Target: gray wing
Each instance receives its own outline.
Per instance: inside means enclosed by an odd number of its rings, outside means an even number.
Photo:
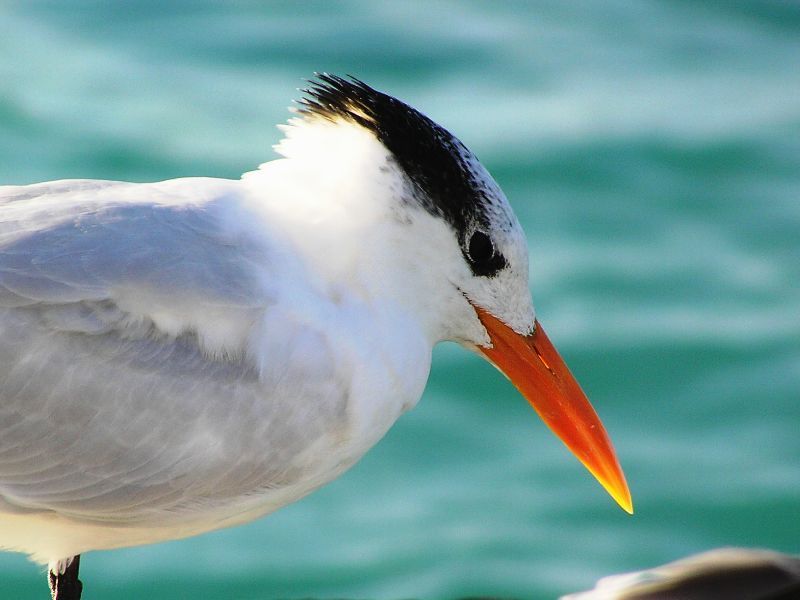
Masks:
[[[269,260],[267,248],[225,223],[235,201],[222,185],[206,198],[196,192],[200,184],[186,185],[187,190],[161,189],[158,184],[132,184],[112,182],[60,182],[66,189],[42,185],[0,189],[9,191],[0,192],[0,306],[19,306],[40,303],[58,304],[108,298],[114,288],[137,286],[165,295],[194,296],[202,302],[252,308],[263,303],[263,295],[257,284],[255,264],[262,265]],[[200,201],[188,202],[182,196],[193,198],[200,195]]]
[[[158,521],[159,515],[209,509],[260,489],[281,486],[299,477],[294,459],[336,417],[321,410],[315,419],[305,418],[302,406],[266,386],[243,350],[247,331],[271,303],[270,292],[264,288],[263,273],[270,260],[270,248],[229,224],[233,201],[223,187],[201,202],[152,202],[165,190],[150,185],[69,182],[66,189],[37,194],[25,187],[0,195],[0,512],[53,511],[79,518],[104,521]],[[341,390],[307,389],[307,394],[342,394]],[[253,440],[269,440],[267,447]]]

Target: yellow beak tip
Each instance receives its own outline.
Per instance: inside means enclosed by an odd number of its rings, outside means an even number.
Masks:
[[[612,498],[616,501],[619,506],[627,513],[633,516],[634,510],[632,500],[629,492],[626,489],[625,492],[619,494],[615,493],[611,493]]]

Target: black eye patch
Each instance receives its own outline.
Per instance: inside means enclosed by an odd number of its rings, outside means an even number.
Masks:
[[[468,241],[465,254],[474,275],[478,276],[493,277],[508,264],[503,255],[497,251],[490,237],[484,232],[479,229],[473,232]]]

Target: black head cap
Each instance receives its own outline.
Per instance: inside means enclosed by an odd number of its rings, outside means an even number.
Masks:
[[[476,231],[488,231],[490,224],[489,216],[496,201],[487,180],[474,170],[474,156],[456,137],[410,106],[370,87],[361,81],[352,77],[347,79],[327,74],[318,74],[309,89],[304,90],[305,98],[299,101],[299,113],[304,116],[315,116],[331,120],[341,118],[358,124],[371,131],[388,150],[414,186],[421,192],[417,197],[427,211],[446,220],[456,232],[464,254],[476,275],[493,276],[507,264],[504,257],[491,246],[478,257],[470,255],[470,242]]]

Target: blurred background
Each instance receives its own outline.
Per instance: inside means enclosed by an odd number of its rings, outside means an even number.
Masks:
[[[17,184],[62,178],[101,178],[143,181],[192,175],[235,177],[270,159],[290,102],[315,70],[352,75],[405,100],[451,130],[476,152],[507,193],[529,236],[532,286],[539,317],[599,411],[615,443],[634,496],[636,516],[625,515],[541,423],[524,400],[487,363],[451,344],[438,347],[425,397],[361,463],[337,481],[295,505],[247,526],[151,547],[87,554],[80,568],[90,598],[453,598],[466,595],[548,599],[590,586],[601,575],[651,566],[720,545],[758,546],[800,552],[800,5],[792,1],[706,2],[641,0],[493,2],[140,2],[3,2],[0,6],[0,182]],[[46,597],[44,570],[20,555],[0,553],[0,596],[37,600]]]

